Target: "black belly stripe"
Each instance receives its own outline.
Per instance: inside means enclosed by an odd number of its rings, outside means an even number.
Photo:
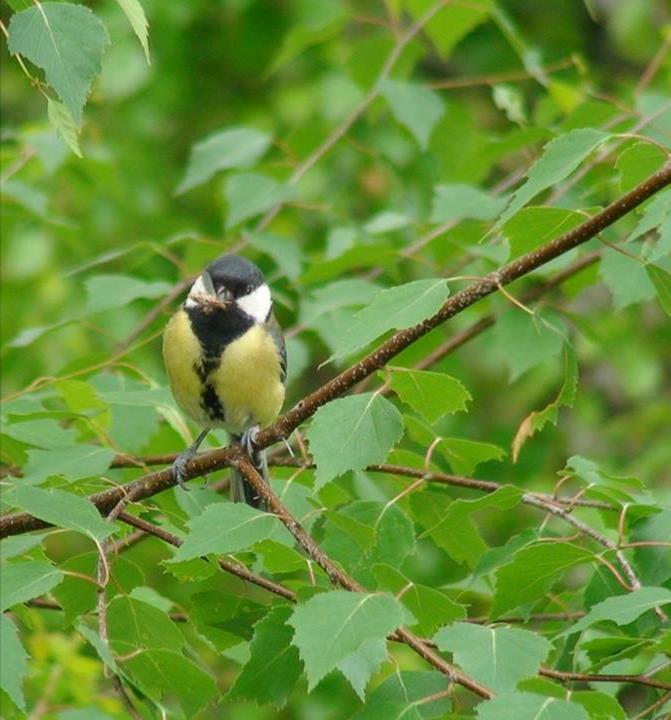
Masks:
[[[209,307],[205,309],[199,306],[185,308],[192,328],[202,348],[202,361],[194,368],[202,382],[200,405],[208,418],[214,422],[225,422],[225,408],[213,385],[211,375],[220,365],[222,353],[228,345],[246,332],[253,324],[253,320],[235,305],[225,310],[217,307]]]

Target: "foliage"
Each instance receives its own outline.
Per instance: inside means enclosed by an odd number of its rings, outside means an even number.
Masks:
[[[127,0],[92,3],[9,1],[2,6],[2,282],[2,519],[0,700],[5,718],[330,718],[429,720],[593,720],[667,717],[671,695],[670,408],[671,202],[668,174],[671,137],[671,15],[662,0],[609,3],[539,3],[528,0],[397,0],[393,2],[201,0],[185,3]],[[212,452],[184,493],[160,470],[199,431],[183,419],[168,392],[160,355],[160,332],[194,275],[211,259],[233,249],[258,262],[272,285],[277,315],[289,338],[288,419],[293,458],[279,444],[270,452],[274,516],[226,500],[228,450]],[[640,186],[665,167],[668,178],[645,196]],[[578,234],[551,259],[543,254],[568,232]],[[119,485],[139,494],[102,503]],[[229,444],[224,431],[214,431],[208,449]],[[633,192],[617,219],[609,203]]]

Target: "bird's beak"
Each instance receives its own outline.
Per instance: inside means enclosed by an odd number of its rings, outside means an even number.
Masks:
[[[199,279],[202,286],[202,290],[205,294],[209,296],[216,297],[217,295],[209,272],[205,270],[202,273]]]

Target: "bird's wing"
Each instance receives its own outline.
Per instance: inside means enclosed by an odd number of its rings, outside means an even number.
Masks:
[[[286,381],[287,367],[287,355],[285,339],[282,330],[273,313],[271,313],[266,323],[266,329],[273,339],[277,348],[280,357],[281,373],[281,380],[283,384]]]

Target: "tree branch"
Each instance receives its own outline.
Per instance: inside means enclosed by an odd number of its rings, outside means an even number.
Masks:
[[[362,380],[382,367],[392,358],[433,329],[509,283],[528,274],[559,256],[586,242],[671,183],[671,162],[667,162],[662,168],[623,196],[608,205],[605,209],[572,230],[490,273],[449,298],[437,313],[415,326],[399,331],[354,365],[306,396],[292,408],[259,434],[257,439],[259,447],[263,448],[288,437],[299,425],[314,414],[321,406],[338,397]],[[101,512],[109,512],[125,493],[133,492],[134,499],[145,499],[171,487],[176,483],[170,468],[140,478],[124,486],[115,488],[93,495],[90,499]],[[185,473],[187,479],[206,474],[230,464],[235,452],[232,446],[195,457],[187,466]],[[4,537],[48,526],[49,525],[25,513],[3,515],[0,519],[0,537]]]
[[[249,458],[240,453],[234,465],[244,476],[265,503],[280,520],[312,559],[326,572],[332,583],[352,592],[366,592],[365,588],[336,565],[305,530],[273,492],[271,488],[250,463]],[[392,634],[391,639],[397,639],[411,647],[415,652],[454,682],[470,690],[484,699],[495,697],[493,692],[448,663],[432,648],[414,634],[403,628],[399,628]]]

